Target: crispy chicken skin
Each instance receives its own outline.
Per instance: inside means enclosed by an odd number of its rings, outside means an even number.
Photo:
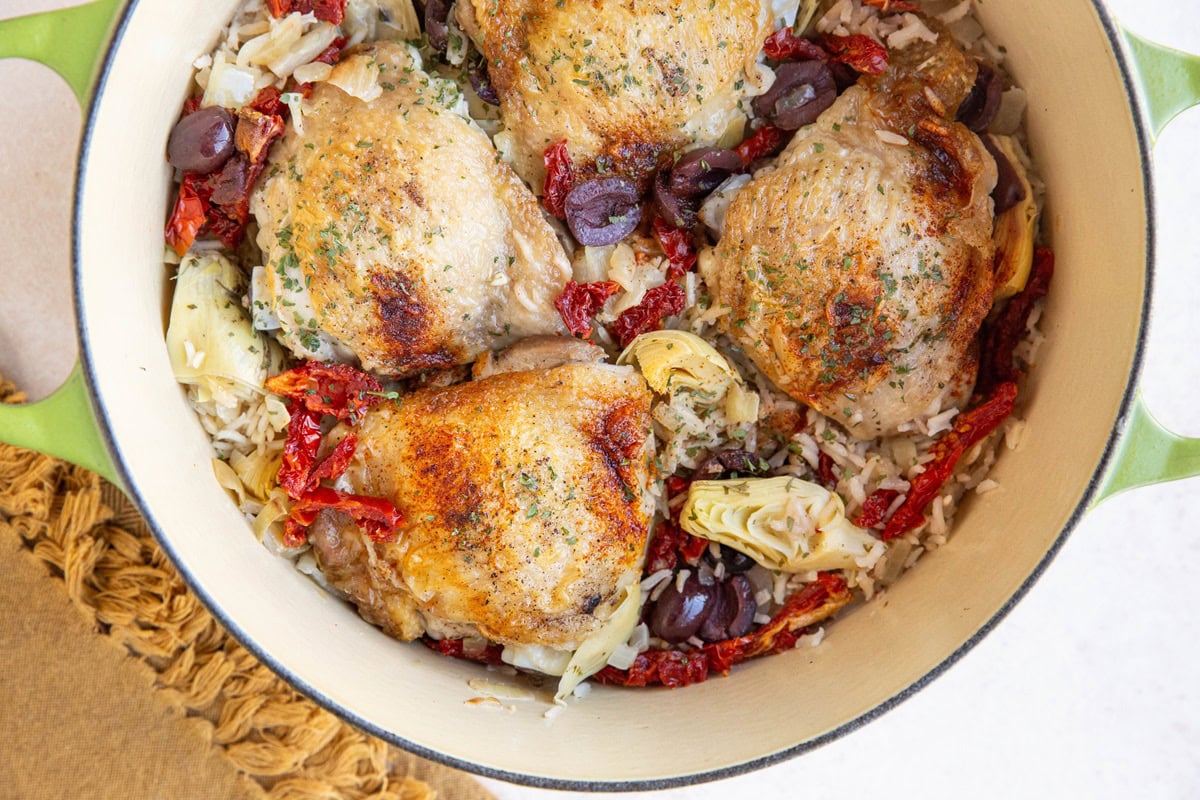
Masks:
[[[445,388],[421,390],[373,409],[359,425],[356,461],[342,480],[347,490],[392,498],[407,520],[394,543],[371,543],[345,515],[324,511],[310,530],[310,540],[330,582],[358,605],[362,616],[396,637],[410,639],[427,630],[437,636],[480,635],[501,643],[573,649],[611,614],[625,586],[639,579],[653,505],[648,489],[652,439],[649,413],[650,395],[641,376],[629,368],[595,364],[570,364],[552,369],[501,374]]]
[[[765,3],[748,0],[464,0],[457,5],[457,19],[486,58],[490,78],[500,98],[503,121],[512,139],[514,163],[518,173],[536,187],[544,180],[543,154],[548,146],[565,139],[581,178],[596,174],[598,158],[605,169],[644,183],[659,162],[691,142],[712,146],[723,133],[741,95],[745,64],[756,57],[773,21]]]
[[[253,201],[275,313],[282,325],[281,338],[302,358],[358,360],[366,370],[396,376],[467,363],[484,351],[532,335],[559,332],[563,327],[552,303],[571,274],[569,262],[529,190],[495,152],[485,134],[442,104],[446,98],[440,85],[414,65],[406,47],[388,42],[355,51],[377,64],[382,95],[366,103],[325,82],[314,88],[301,132],[294,124],[272,154],[268,175]]]
[[[921,413],[939,396],[949,404],[969,395],[977,368],[976,334],[993,301],[993,206],[989,195],[996,182],[996,166],[977,136],[953,118],[973,84],[977,66],[943,33],[937,43],[919,43],[893,52],[889,69],[878,78],[863,77],[812,125],[799,131],[772,168],[761,170],[731,203],[722,240],[701,258],[701,269],[717,305],[730,308],[719,324],[783,391],[842,423],[855,437],[866,438],[889,434]]]

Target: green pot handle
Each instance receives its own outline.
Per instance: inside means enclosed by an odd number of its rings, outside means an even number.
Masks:
[[[0,21],[0,58],[23,58],[39,62],[55,71],[67,82],[82,105],[86,106],[102,55],[122,0],[96,0],[88,4],[60,10]],[[11,406],[0,404],[0,442],[40,451],[93,470],[111,482],[121,485],[95,418],[88,389],[81,367],[77,364],[66,382],[51,396],[37,403]]]
[[[1111,466],[1097,495],[1095,503],[1128,489],[1200,475],[1200,439],[1189,439],[1170,432],[1156,420],[1139,393],[1125,421],[1125,430]],[[1155,44],[1123,28],[1122,32],[1134,62],[1148,121],[1155,138],[1180,113],[1200,103],[1200,57]]]

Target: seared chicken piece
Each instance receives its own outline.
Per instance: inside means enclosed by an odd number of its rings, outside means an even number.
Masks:
[[[732,121],[745,86],[745,64],[753,62],[773,24],[769,4],[758,0],[511,0],[462,0],[457,7],[457,19],[484,55],[492,83],[500,99],[502,116],[518,173],[536,187],[544,180],[543,154],[547,147],[566,139],[570,155],[584,178],[602,171],[619,173],[643,184],[660,160],[687,144],[713,145]]]
[[[453,110],[457,95],[438,79],[425,75],[406,46],[381,43],[355,52],[378,76],[379,96],[367,103],[326,82],[316,85],[301,127],[293,125],[272,154],[268,176],[253,200],[274,312],[282,326],[280,338],[301,358],[359,360],[366,370],[396,376],[467,363],[484,351],[528,336],[563,330],[553,302],[571,275],[569,261],[529,190],[495,152],[485,134]]]
[[[569,652],[598,629],[640,576],[653,505],[648,489],[652,445],[649,390],[631,367],[571,364],[547,370],[507,373],[449,387],[421,390],[373,409],[359,425],[356,461],[338,486],[348,490],[392,499],[407,519],[395,543],[371,543],[345,515],[327,510],[310,529],[309,537],[329,581],[358,605],[361,615],[394,636],[410,639],[427,631],[439,637],[481,636],[508,645],[533,645]]]
[[[891,53],[891,67],[878,78],[863,77],[812,125],[799,131],[772,168],[761,170],[730,203],[722,240],[701,259],[701,269],[717,306],[731,309],[720,321],[721,328],[741,344],[759,368],[785,392],[842,423],[855,437],[866,438],[889,434],[924,411],[939,395],[947,405],[969,394],[977,369],[976,334],[993,301],[993,206],[989,195],[996,182],[996,166],[977,136],[953,118],[974,82],[975,65],[944,32],[936,43],[919,43]]]

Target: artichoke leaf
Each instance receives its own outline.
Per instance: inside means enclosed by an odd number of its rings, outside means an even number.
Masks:
[[[197,387],[199,400],[215,399],[222,405],[232,405],[262,391],[263,382],[270,372],[281,370],[283,359],[280,349],[256,331],[238,299],[241,277],[238,270],[228,259],[216,252],[203,252],[186,256],[179,266],[166,337],[166,343],[173,372],[177,382]]]
[[[993,237],[996,250],[995,261],[995,299],[999,300],[1016,295],[1023,290],[1028,280],[1034,256],[1038,210],[1033,188],[1027,174],[1017,141],[1013,137],[993,135],[992,140],[1011,164],[1024,190],[1024,198],[1015,205],[996,217]]]
[[[787,476],[769,478],[698,481],[692,483],[680,516],[680,524],[687,533],[737,549],[768,569],[789,572],[847,569],[856,567],[855,560],[866,556],[877,541],[870,533],[846,520],[844,503],[838,495],[817,484]]]
[[[723,396],[733,382],[741,382],[740,376],[720,352],[695,334],[679,330],[661,330],[643,334],[634,339],[618,357],[617,365],[636,364],[651,389],[660,395],[683,391],[697,392],[717,398]]]
[[[636,580],[625,587],[625,596],[598,630],[582,642],[571,658],[562,675],[554,699],[556,703],[562,704],[565,700],[583,680],[604,668],[615,650],[626,643],[639,622],[642,600],[640,585]]]

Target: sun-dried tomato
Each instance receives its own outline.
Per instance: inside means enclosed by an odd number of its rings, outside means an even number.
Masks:
[[[761,127],[735,149],[747,165],[759,159],[773,154],[781,148],[787,139],[787,132],[773,126],[768,125]]]
[[[253,100],[244,107],[264,114],[286,116],[289,112],[288,106],[282,101],[280,90],[273,86],[268,86],[259,91]]]
[[[485,648],[477,652],[469,652],[464,649],[464,639],[450,639],[434,640],[427,636],[419,640],[432,650],[445,656],[460,659],[469,660],[491,665],[499,665],[503,663],[501,656],[503,646],[493,643],[488,643]]]
[[[898,491],[891,489],[878,489],[866,498],[860,513],[854,524],[864,528],[873,528],[883,523],[887,510],[899,495]]]
[[[616,337],[623,348],[639,335],[648,331],[661,329],[663,319],[682,313],[685,306],[685,292],[677,282],[668,282],[648,290],[639,304],[622,312],[609,327],[609,331]]]
[[[199,110],[204,95],[193,95],[186,100],[182,108],[181,117],[185,117]]]
[[[784,27],[774,32],[765,40],[763,49],[766,56],[776,61],[801,61],[818,60],[824,62],[829,60],[829,54],[818,44],[810,40],[796,35],[792,28]]]
[[[211,190],[203,186],[204,177],[193,173],[184,173],[177,198],[164,232],[165,240],[180,257],[185,256],[208,219],[209,205],[207,198]]]
[[[326,364],[315,361],[309,361],[302,365],[267,379],[264,385],[268,390],[302,404],[311,411],[334,416],[338,419],[356,422],[368,408],[380,402],[382,387],[377,379],[348,365],[340,364]]]
[[[889,13],[916,12],[920,10],[919,6],[915,3],[904,0],[863,0],[863,5],[872,6],[881,10],[885,13]]]
[[[323,479],[335,480],[344,474],[354,456],[357,444],[357,437],[352,433],[347,433],[338,443],[333,451],[319,464],[312,471],[309,477],[308,488],[314,488]]]
[[[282,115],[262,113],[252,109],[244,108],[238,112],[234,140],[236,149],[243,154],[253,163],[260,163],[266,160],[269,147],[273,141],[284,133],[285,125]]]
[[[671,688],[703,682],[713,670],[725,675],[734,665],[762,654],[781,652],[793,647],[804,629],[832,615],[850,602],[852,596],[844,580],[833,573],[819,573],[817,579],[789,597],[784,606],[770,621],[751,634],[705,645],[693,651],[651,650],[638,655],[629,670],[619,670],[608,665],[593,677],[600,683],[634,686],[659,684]]]
[[[277,477],[278,484],[294,499],[303,495],[311,486],[311,479],[322,438],[320,414],[305,407],[299,403],[293,403],[290,412],[290,419],[280,468]]]
[[[644,571],[647,576],[665,569],[673,570],[678,562],[678,552],[683,533],[681,529],[670,522],[664,521],[658,525],[648,545]]]
[[[1017,346],[1026,336],[1029,316],[1037,301],[1046,296],[1054,271],[1054,252],[1040,247],[1035,252],[1030,274],[1024,290],[1010,299],[992,322],[986,326],[982,339],[981,362],[975,390],[976,395],[987,396],[995,385],[1008,381],[1015,381],[1021,376],[1021,370],[1014,360],[1014,353]]]
[[[951,477],[958,461],[969,449],[992,433],[1014,410],[1018,390],[1015,382],[1007,382],[999,385],[986,402],[956,417],[953,428],[934,443],[929,451],[935,458],[925,465],[925,471],[914,478],[904,503],[898,508],[883,530],[881,537],[884,541],[889,541],[921,525],[924,521],[923,513],[926,506],[937,497],[943,484]]]
[[[267,0],[267,7],[272,16],[278,18],[294,12],[299,13],[313,13],[317,20],[340,26],[344,18],[345,4],[346,0]]]
[[[693,269],[697,262],[697,255],[689,232],[681,228],[673,226],[661,217],[656,215],[652,225],[654,235],[669,260],[667,275],[667,280],[675,280]]]
[[[692,481],[689,479],[678,476],[672,476],[665,479],[664,484],[670,499],[688,491]]]
[[[306,528],[314,522],[317,514],[324,510],[335,510],[347,514],[374,541],[394,541],[398,527],[404,522],[403,515],[389,499],[346,493],[327,487],[317,486],[293,501],[285,529],[285,543],[293,547],[307,539]]]
[[[832,491],[837,485],[838,481],[835,471],[835,462],[829,454],[821,450],[818,455],[818,467],[816,472],[819,484]]]
[[[543,205],[549,213],[560,220],[565,219],[565,200],[573,187],[574,179],[574,170],[565,139],[549,147],[544,152],[543,157],[546,174],[543,189]]]
[[[620,291],[620,285],[612,281],[581,283],[572,280],[568,282],[554,304],[567,328],[571,333],[587,337],[592,333],[591,319],[602,307],[608,298]]]
[[[333,65],[337,63],[341,60],[342,54],[348,43],[348,39],[344,37],[338,37],[333,40],[330,45],[313,59],[314,62],[318,62]]]
[[[821,38],[821,45],[827,50],[834,61],[846,64],[861,73],[878,75],[886,71],[888,64],[888,53],[885,47],[865,35],[857,34],[849,36],[826,35]]]

